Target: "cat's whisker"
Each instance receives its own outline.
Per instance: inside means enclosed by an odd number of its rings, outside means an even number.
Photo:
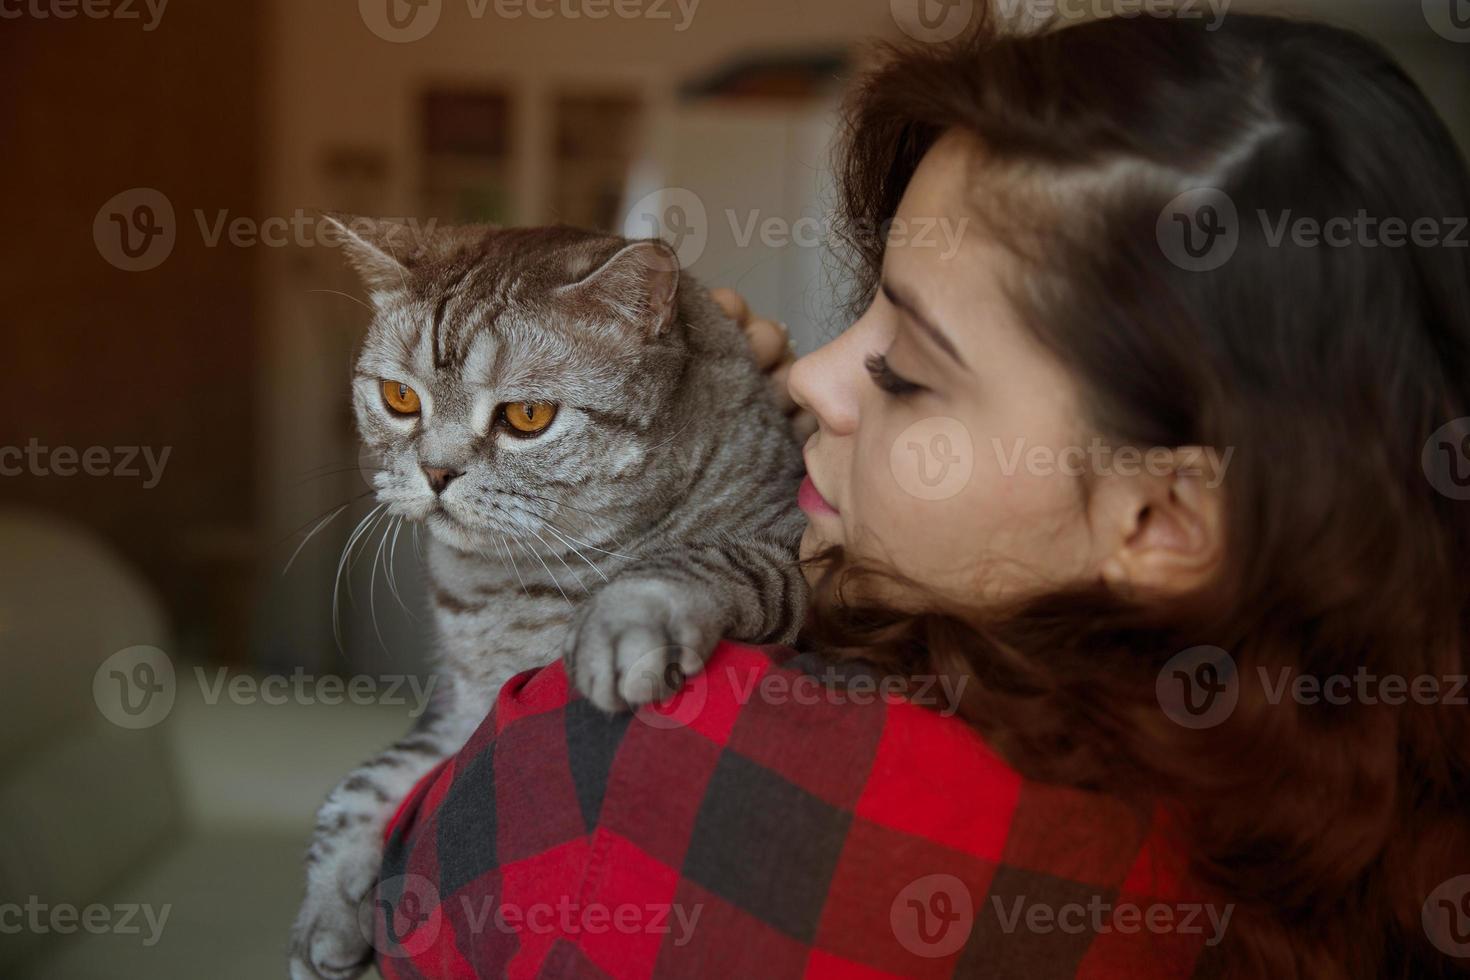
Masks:
[[[695,420],[691,418],[672,435],[669,438],[658,444],[649,448],[646,452],[650,453],[667,445],[680,435]]]
[[[555,554],[555,556],[563,565],[578,584],[586,593],[590,595],[591,591],[582,581],[571,568],[570,566],[560,554]],[[539,542],[549,550],[553,550],[548,542],[534,529],[528,528],[537,538]]]
[[[326,293],[344,297],[373,312],[373,308],[358,298],[347,293],[337,290],[322,288],[310,288],[305,292],[314,293]]]
[[[285,565],[282,572],[283,577],[288,573],[292,565],[306,545],[317,533],[323,529],[342,513],[350,507],[350,502],[341,505],[320,521],[305,537],[298,545]]]
[[[526,491],[500,491],[508,494],[538,500],[556,506],[579,512],[590,517],[601,519],[604,515],[560,501],[544,495]]]
[[[520,545],[523,549],[534,557],[541,563],[547,574],[551,579],[569,606],[573,605],[569,597],[568,597],[548,565],[535,550],[531,548],[513,536],[508,539],[513,543]]]
[[[351,558],[348,571],[347,589],[349,599],[355,606],[355,599],[352,588],[351,574],[370,546],[370,535],[375,532],[379,523],[391,516],[385,510],[383,514],[379,515],[368,528],[359,540],[356,554]]]
[[[589,559],[584,554],[549,522],[544,525],[548,532],[555,536],[565,544],[595,572],[601,577],[604,582],[608,581],[607,576],[602,572],[600,568]]]
[[[523,592],[529,598],[529,591],[514,559],[513,553],[506,542],[504,536],[499,536],[499,542],[515,573],[522,586]]]
[[[566,528],[559,525],[548,515],[541,513],[534,508],[528,507],[529,513],[547,526],[555,526],[572,540],[584,547],[615,557],[631,560],[635,560],[633,556],[624,555],[607,551],[573,536]],[[528,493],[512,492],[516,495],[544,501],[559,506],[568,506],[570,505],[559,504],[550,498]],[[621,547],[623,542],[614,540],[612,544]]]
[[[389,652],[386,644],[382,637],[375,609],[375,599],[376,591],[375,586],[378,567],[384,556],[389,531],[393,525],[394,519],[392,515],[388,515],[388,519],[383,524],[383,530],[378,547],[371,564],[369,599],[370,616],[374,631],[380,646],[385,653]]]
[[[614,557],[630,561],[636,561],[638,557],[608,551],[577,538],[564,528],[557,525],[559,531],[572,541],[591,550]],[[538,514],[537,516],[550,528],[555,523],[549,518]]]
[[[404,612],[412,618],[417,618],[403,600],[396,581],[396,545],[406,518],[400,516],[394,525],[392,541],[389,550],[387,561],[388,579],[390,590]]]
[[[345,658],[345,650],[342,646],[340,616],[340,596],[342,576],[352,547],[369,521],[373,520],[380,511],[386,508],[387,504],[377,504],[369,511],[349,535],[338,562],[332,596],[332,618],[334,638],[338,650]]]
[[[369,490],[360,494],[354,495],[343,504],[330,507],[304,522],[299,526],[284,536],[275,543],[277,547],[284,545],[290,540],[331,512],[345,507],[349,507],[366,497],[372,495],[373,491]]]

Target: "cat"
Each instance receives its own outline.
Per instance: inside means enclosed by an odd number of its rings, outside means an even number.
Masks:
[[[429,532],[426,562],[437,636],[437,684],[429,707],[409,734],[347,776],[321,806],[306,861],[307,891],[291,935],[292,978],[349,978],[363,971],[371,957],[358,909],[377,879],[384,826],[401,799],[432,766],[462,747],[510,676],[562,656],[571,681],[598,708],[612,713],[660,699],[699,669],[719,638],[789,644],[803,619],[808,591],[795,557],[805,521],[795,504],[803,463],[799,446],[737,326],[680,266],[668,245],[567,228],[438,227],[427,231],[391,222],[332,215],[343,249],[369,291],[375,315],[356,365],[352,394],[359,436],[381,465],[373,480],[378,503]]]

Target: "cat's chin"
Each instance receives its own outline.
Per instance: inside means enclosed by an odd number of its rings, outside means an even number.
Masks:
[[[432,536],[454,549],[465,553],[484,553],[487,549],[495,548],[495,538],[491,531],[469,527],[442,509],[429,513],[422,522]]]

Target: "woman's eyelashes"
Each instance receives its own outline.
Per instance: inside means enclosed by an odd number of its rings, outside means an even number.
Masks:
[[[865,367],[877,387],[887,393],[899,397],[910,396],[927,390],[924,386],[908,380],[899,375],[893,370],[884,354],[880,353],[873,353],[868,355],[865,361]]]

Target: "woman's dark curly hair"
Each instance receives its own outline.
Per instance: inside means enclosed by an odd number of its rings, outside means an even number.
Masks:
[[[968,678],[958,710],[1024,775],[1162,804],[1173,810],[1198,885],[1236,905],[1221,957],[1229,975],[1292,978],[1452,976],[1470,961],[1450,959],[1431,942],[1420,914],[1435,886],[1470,871],[1470,710],[1463,704],[1470,611],[1470,502],[1435,488],[1462,475],[1470,426],[1441,447],[1430,436],[1470,412],[1470,251],[1418,239],[1311,246],[1271,234],[1277,218],[1434,220],[1448,232],[1470,211],[1470,177],[1450,135],[1414,84],[1382,49],[1354,34],[1325,26],[1233,13],[1218,30],[1177,18],[1098,21],[1033,36],[1004,36],[986,27],[952,44],[889,48],[850,99],[841,177],[847,237],[857,259],[858,305],[871,301],[884,257],[881,236],[922,156],[949,129],[971,133],[983,148],[970,200],[955,204],[1013,243],[1024,272],[1012,291],[1023,320],[1084,391],[1089,425],[1115,445],[1233,447],[1225,492],[1224,561],[1209,586],[1184,597],[1125,596],[1093,582],[998,609],[890,610],[858,598],[867,570],[828,551],[804,642],[836,656],[873,658],[897,671]],[[1177,654],[1205,644],[1230,653],[1240,700],[1221,724],[1197,729],[1174,723],[1159,701],[1160,670]],[[1238,210],[1235,254],[1213,271],[1190,271],[1162,245],[1160,217],[1180,194],[1208,187]],[[1280,696],[1279,677],[1437,678],[1439,700],[1362,696],[1309,702]]]

